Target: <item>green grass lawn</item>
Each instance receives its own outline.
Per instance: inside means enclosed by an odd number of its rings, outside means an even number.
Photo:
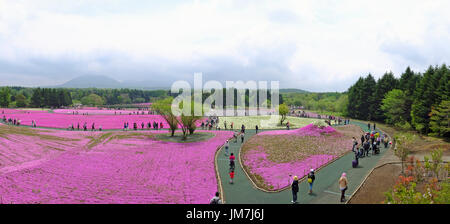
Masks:
[[[286,128],[286,122],[289,121],[291,128],[299,128],[307,125],[320,119],[309,118],[305,118],[293,117],[288,116],[286,120],[284,121],[282,127],[280,124],[280,116],[275,114],[272,120],[270,115],[265,115],[263,116],[251,116],[229,117],[219,117],[219,127],[224,130],[224,122],[227,121],[227,128],[229,129],[232,122],[234,123],[234,129],[240,129],[243,123],[247,129],[255,129],[255,126],[258,125],[259,129],[282,129]]]

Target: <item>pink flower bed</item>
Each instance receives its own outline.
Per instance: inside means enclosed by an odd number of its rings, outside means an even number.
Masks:
[[[337,131],[331,126],[320,128],[311,124],[302,128],[294,130],[283,130],[262,132],[247,141],[243,146],[242,155],[243,163],[246,169],[254,179],[257,184],[262,187],[271,190],[277,190],[289,186],[289,175],[296,176],[301,178],[308,174],[310,169],[316,169],[336,158],[351,150],[352,142],[351,136],[359,136],[362,130],[358,127],[350,125],[345,127],[339,127]]]
[[[91,148],[85,147],[87,136],[95,136],[101,134],[93,132],[87,133],[81,132],[79,137],[83,139],[76,148],[55,142],[64,151],[56,156],[48,156],[42,160],[22,167],[16,163],[16,169],[0,168],[0,189],[1,203],[161,203],[208,203],[210,199],[218,189],[214,165],[214,157],[216,149],[232,136],[232,132],[213,132],[216,136],[206,141],[191,143],[181,143],[163,142],[140,137],[118,138],[103,142]],[[10,144],[9,149],[0,144],[0,153],[16,149],[18,155],[28,155],[20,145]],[[37,148],[43,147],[43,141],[36,140],[28,145]],[[54,136],[66,136],[65,131],[51,131]],[[142,133],[162,133],[155,131],[148,131]]]
[[[91,115],[125,115],[142,114],[143,111],[145,116],[146,115],[148,114],[148,111],[130,110],[120,110],[100,109],[56,109],[52,111],[55,113],[72,115],[78,113],[78,115],[86,114]]]
[[[294,162],[280,163],[276,163],[269,160],[265,152],[257,151],[253,151],[246,154],[246,159],[245,166],[252,167],[251,171],[257,174],[263,178],[268,186],[273,186],[274,190],[280,189],[290,185],[292,181],[293,176],[297,176],[300,178],[308,174],[311,169],[316,169],[320,167],[333,159],[337,156],[331,155],[312,155],[303,160]]]
[[[94,122],[97,130],[101,125],[103,129],[122,129],[125,122],[129,122],[129,129],[133,129],[133,123],[136,122],[138,126],[138,129],[141,129],[141,123],[144,122],[144,128],[147,129],[147,123],[150,122],[153,128],[153,123],[155,120],[158,124],[163,123],[163,128],[167,129],[169,126],[162,116],[158,115],[103,115],[96,114],[90,115],[77,115],[67,114],[53,113],[33,111],[33,112],[14,110],[7,110],[9,111],[0,117],[6,116],[6,118],[16,119],[20,119],[22,125],[31,125],[33,120],[35,121],[38,127],[62,128],[66,129],[73,124],[76,130],[78,123],[80,124],[80,129],[82,129],[85,121],[89,130]],[[200,120],[196,125],[200,126],[201,122]]]

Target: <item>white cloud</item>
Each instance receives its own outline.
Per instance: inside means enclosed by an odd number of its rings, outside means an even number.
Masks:
[[[243,79],[280,79],[282,87],[294,87],[320,91],[344,90],[361,75],[365,75],[370,72],[379,78],[386,70],[391,70],[398,75],[409,65],[420,70],[431,64],[443,63],[450,58],[450,49],[447,44],[450,39],[450,19],[446,11],[450,6],[449,1],[378,1],[374,2],[352,1],[199,1],[175,3],[164,3],[131,3],[124,1],[18,1],[0,0],[0,61],[16,66],[15,72],[21,73],[20,66],[26,67],[35,59],[67,63],[73,62],[72,77],[84,72],[112,74],[119,79],[135,78],[140,80],[146,74],[160,74],[175,79],[196,72],[210,72],[211,79],[224,78],[224,71],[231,71]],[[39,74],[29,69],[22,76],[30,75],[47,77],[42,67]],[[63,81],[71,78],[66,75],[54,80]],[[0,76],[7,73],[0,70]]]

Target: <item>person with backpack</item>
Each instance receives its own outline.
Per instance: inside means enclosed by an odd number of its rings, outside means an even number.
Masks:
[[[315,180],[315,178],[314,169],[311,169],[309,173],[308,172],[307,180],[309,184],[309,194],[312,194],[312,190],[313,184]]]
[[[222,204],[222,201],[220,200],[220,196],[219,192],[216,192],[215,196],[210,200],[210,204]]]
[[[297,194],[299,190],[298,181],[298,177],[296,176],[293,177],[293,183],[292,181],[291,187],[293,198],[294,199],[290,202],[296,204],[297,202]]]
[[[340,201],[343,202],[345,202],[345,192],[348,188],[348,181],[346,177],[346,173],[344,171],[341,176],[339,180],[339,186],[341,193],[341,197]]]

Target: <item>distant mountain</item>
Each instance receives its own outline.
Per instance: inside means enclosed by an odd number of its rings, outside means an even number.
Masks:
[[[85,76],[80,76],[68,81],[61,85],[55,86],[57,87],[70,88],[94,88],[92,87],[99,88],[118,88],[122,87],[120,82],[116,80],[106,76],[96,75],[83,75]]]
[[[309,92],[304,90],[291,88],[289,89],[280,89],[279,92],[282,93],[307,93]]]
[[[70,80],[60,85],[52,86],[58,88],[118,88],[141,89],[150,90],[163,89],[170,89],[167,87],[148,86],[149,82],[131,81],[127,81],[121,82],[109,77],[100,75],[83,75],[85,76],[80,76]]]

